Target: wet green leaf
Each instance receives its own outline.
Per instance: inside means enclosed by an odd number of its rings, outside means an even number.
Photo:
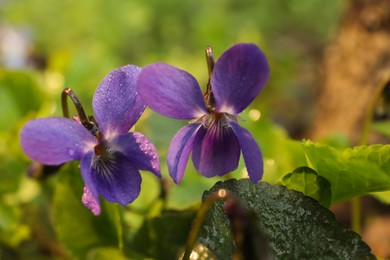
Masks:
[[[327,179],[331,183],[332,193],[332,203],[347,199],[356,196],[371,192],[382,191],[390,190],[390,145],[381,145],[359,146],[342,150],[338,150],[329,146],[321,144],[316,144],[306,140],[303,145],[310,167],[316,170],[319,175]]]
[[[318,176],[317,172],[312,169],[308,167],[304,166],[296,169],[292,172],[284,176],[281,183],[283,185],[290,189],[302,192],[302,193],[315,199],[321,204],[326,207],[329,207],[331,202],[331,186],[328,180],[321,176]]]
[[[358,235],[336,220],[333,213],[313,199],[302,194],[279,185],[273,185],[263,182],[254,185],[249,179],[219,182],[209,191],[205,192],[204,199],[220,189],[227,189],[243,200],[247,207],[253,211],[258,221],[258,228],[265,233],[268,238],[269,246],[274,255],[275,259],[376,259],[370,252],[370,248],[364,243]],[[224,212],[223,202],[219,201],[212,206],[207,214],[202,228],[199,234],[199,241],[205,245],[220,259],[231,259],[235,249],[230,228],[230,223]]]

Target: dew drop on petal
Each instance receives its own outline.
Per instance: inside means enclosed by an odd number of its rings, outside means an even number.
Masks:
[[[68,149],[68,155],[72,157],[73,155],[74,157],[75,151],[73,149]]]
[[[100,215],[101,211],[100,206],[98,201],[96,201],[92,194],[86,186],[85,186],[83,191],[82,202],[86,208],[87,208],[95,215]]]

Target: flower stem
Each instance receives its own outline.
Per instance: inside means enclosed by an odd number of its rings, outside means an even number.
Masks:
[[[352,231],[353,229],[356,233],[360,234],[361,230],[361,198],[359,197],[353,197],[351,200],[351,209],[352,219],[351,223]]]
[[[212,92],[211,81],[210,83],[212,73],[214,68],[215,62],[214,60],[212,48],[209,46],[207,46],[206,49],[206,58],[208,69],[209,78],[207,84],[206,91],[204,94],[204,99],[206,106],[207,107],[209,111],[213,111],[215,108],[215,100]]]
[[[212,48],[209,46],[207,46],[206,49],[206,57],[208,68],[209,77],[211,77],[211,75],[213,71],[215,62],[214,60]]]
[[[67,97],[71,97],[70,98],[75,106],[81,123],[83,126],[93,133],[97,132],[96,130],[97,126],[94,122],[93,118],[88,118],[85,113],[82,105],[75,93],[74,93],[72,89],[68,88],[65,88],[62,93],[61,100],[62,104],[63,116],[69,118],[69,110],[67,102]]]
[[[390,82],[390,75],[386,75],[380,82],[373,95],[370,101],[369,105],[368,110],[364,118],[363,127],[360,140],[359,145],[367,145],[368,141],[368,137],[372,120],[374,113],[375,108],[385,88]],[[361,197],[355,197],[351,199],[351,215],[352,213],[351,225],[352,229],[357,233],[361,232]]]
[[[195,219],[194,224],[187,239],[185,252],[183,257],[182,260],[188,260],[190,256],[196,240],[196,238],[202,224],[206,214],[209,208],[217,201],[226,199],[229,193],[224,189],[222,189],[215,193],[214,193],[207,198],[203,203],[200,208],[197,214]]]
[[[377,104],[380,99],[383,92],[386,87],[390,82],[390,75],[388,75],[382,79],[375,91],[369,104],[368,110],[364,118],[363,127],[361,136],[360,141],[360,145],[366,145],[368,141],[368,137],[372,120],[374,113],[375,108]]]

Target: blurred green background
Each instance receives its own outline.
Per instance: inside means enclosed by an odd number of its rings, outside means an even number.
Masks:
[[[268,58],[271,69],[271,79],[254,103],[241,114],[244,119],[240,124],[251,131],[264,153],[266,168],[265,180],[275,182],[283,174],[299,166],[303,158],[295,158],[293,151],[297,146],[288,136],[300,138],[302,132],[310,123],[313,100],[317,90],[317,65],[321,58],[323,50],[337,28],[343,7],[343,1],[335,0],[288,1],[280,0],[202,0],[192,1],[170,0],[115,0],[111,1],[95,0],[76,1],[72,0],[55,1],[45,0],[0,0],[0,259],[40,259],[66,256],[61,245],[57,240],[58,230],[52,226],[58,220],[52,210],[59,207],[53,199],[53,194],[59,194],[58,175],[30,179],[26,173],[31,162],[20,150],[18,133],[25,122],[36,117],[61,116],[60,96],[64,87],[70,87],[77,93],[88,115],[93,113],[91,105],[94,90],[105,75],[115,68],[128,64],[144,65],[159,61],[163,61],[188,71],[205,87],[208,77],[204,51],[205,46],[212,45],[216,60],[225,49],[238,42],[253,42],[260,46]],[[147,135],[156,145],[160,155],[163,176],[168,177],[165,157],[171,138],[185,122],[162,117],[147,109],[135,129]],[[184,180],[180,186],[176,186],[168,179],[168,209],[184,209],[200,201],[203,190],[208,189],[220,178],[206,179],[198,176],[190,161]],[[145,217],[153,214],[154,203],[160,191],[159,184],[151,174],[144,172],[143,187],[140,198],[126,209],[124,220],[131,229],[123,231],[130,237]],[[245,176],[245,170],[241,162],[239,168],[230,176],[237,177]]]

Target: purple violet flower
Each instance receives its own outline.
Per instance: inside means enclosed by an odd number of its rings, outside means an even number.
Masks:
[[[200,86],[193,76],[184,71],[165,63],[156,63],[146,66],[139,75],[137,82],[137,86],[139,93],[147,105],[160,114],[173,118],[191,120],[190,124],[180,129],[171,142],[167,157],[169,172],[174,181],[178,183],[182,180],[189,156],[191,152],[194,165],[201,174],[207,177],[220,176],[237,169],[241,150],[250,179],[255,183],[260,180],[263,174],[263,161],[260,149],[249,131],[239,126],[237,122],[237,117],[257,96],[269,78],[269,66],[265,56],[257,46],[253,44],[240,43],[234,46],[224,52],[215,64],[212,55],[211,48],[206,49],[210,76],[206,93],[202,96]]]
[[[108,201],[118,203],[124,206],[134,201],[140,193],[141,178],[139,170],[147,170],[160,177],[160,165],[154,145],[143,134],[129,131],[139,118],[144,110],[145,105],[138,95],[135,86],[136,79],[141,69],[132,65],[128,65],[113,71],[107,75],[99,85],[95,92],[92,105],[96,116],[96,124],[94,129],[87,130],[80,122],[63,117],[41,118],[27,122],[21,131],[21,145],[25,153],[32,159],[46,165],[57,165],[74,160],[79,160],[81,172],[85,185],[82,203],[96,215],[100,214],[99,194]]]

